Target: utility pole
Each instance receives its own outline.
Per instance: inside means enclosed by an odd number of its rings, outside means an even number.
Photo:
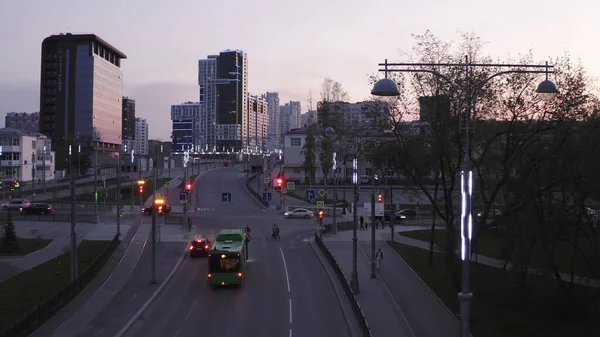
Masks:
[[[142,157],[138,156],[137,165],[138,174],[139,178],[138,180],[142,181],[141,163],[141,158]],[[143,207],[144,202],[143,199],[143,194],[140,194],[140,199],[139,197],[140,203],[140,209],[144,208]],[[153,202],[151,206],[154,207],[154,199]]]
[[[117,189],[116,193],[117,209],[117,231],[116,235],[120,238],[120,229],[121,207],[121,175],[120,177],[121,169],[121,151],[119,147],[119,151],[117,161]]]
[[[185,151],[184,153],[183,160],[183,166],[184,176],[183,187],[184,191],[187,191],[186,186],[188,182],[187,181],[187,168],[189,156],[189,152]],[[183,225],[185,231],[185,226],[187,226],[188,222],[188,204],[184,202],[183,208],[184,206],[184,221]],[[188,194],[188,203],[190,198]]]
[[[43,179],[43,189],[44,195],[46,192],[46,182],[45,178],[46,166],[46,147],[44,144],[43,149],[43,173],[42,171]]]
[[[76,231],[75,210],[76,206],[75,191],[75,166],[73,162],[72,145],[69,145],[69,149],[70,185],[71,200],[70,215],[70,222],[71,226],[70,230],[71,248],[71,281],[74,281],[77,277],[78,273],[77,268],[78,259],[77,252],[77,240]]]
[[[337,167],[336,158],[336,154],[334,151],[333,156],[333,167],[332,165],[333,172],[334,194],[333,215],[333,219],[332,234],[336,234],[338,233],[337,222],[337,204],[338,200],[337,195],[337,182],[336,175]]]
[[[99,222],[98,213],[98,197],[97,180],[98,162],[97,151],[94,149],[94,178],[94,194],[95,198],[94,205],[94,217],[97,224]],[[45,158],[44,161],[45,163]]]
[[[35,149],[33,149],[32,154],[32,201],[34,204],[35,200],[35,162],[36,158],[35,153]]]
[[[151,251],[152,266],[151,267],[151,279],[150,284],[157,284],[156,277],[156,231],[157,209],[155,208],[157,188],[157,172],[156,159],[153,162],[153,182],[152,213],[152,223],[151,234],[152,238]]]
[[[375,215],[375,193],[374,189],[375,175],[373,172],[373,176],[371,179],[371,217],[372,221],[371,226],[371,277],[372,279],[376,278],[376,265],[375,256],[376,252],[375,251],[376,222]]]

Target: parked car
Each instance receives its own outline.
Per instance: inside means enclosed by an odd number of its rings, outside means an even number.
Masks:
[[[24,199],[16,199],[2,204],[1,206],[2,210],[7,211],[20,211],[22,207],[23,208],[26,208],[30,206],[30,202],[28,200]]]
[[[310,210],[303,208],[298,208],[286,213],[285,211],[284,216],[287,218],[303,218],[308,219],[314,217],[314,212]]]
[[[20,208],[20,213],[23,214],[50,214],[54,211],[51,205],[46,203],[35,203],[33,204],[32,204],[28,207]]]

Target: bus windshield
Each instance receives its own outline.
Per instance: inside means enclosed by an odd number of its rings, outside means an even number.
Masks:
[[[236,272],[240,271],[240,258],[237,256],[227,256],[226,258],[222,258],[220,254],[214,254],[209,257],[209,268],[211,273],[223,273]]]

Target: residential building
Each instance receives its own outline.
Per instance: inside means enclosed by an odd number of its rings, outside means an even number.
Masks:
[[[269,120],[268,106],[268,102],[264,96],[248,96],[248,108],[249,134],[248,139],[249,149],[251,153],[264,153],[267,149],[267,140]]]
[[[122,137],[123,141],[130,140],[134,140],[135,138],[136,115],[135,114],[135,100],[125,96],[122,99]]]
[[[172,154],[181,154],[185,151],[195,150],[201,149],[202,139],[201,133],[195,131],[197,128],[200,121],[200,103],[196,102],[187,102],[175,105],[171,105],[172,135]]]
[[[39,180],[50,180],[54,179],[55,165],[55,154],[51,147],[51,142],[49,138],[39,133],[29,133],[12,128],[2,128],[0,131],[0,177],[5,184],[14,180],[24,181]]]
[[[206,59],[199,60],[199,66],[198,81],[200,89],[200,113],[199,132],[200,146],[210,151],[221,151],[232,148],[238,151],[248,147],[249,131],[248,110],[247,106],[248,102],[248,61],[247,54],[240,50],[226,50],[217,55],[208,55]]]
[[[267,92],[266,97],[268,105],[268,112],[269,114],[268,119],[269,121],[267,135],[267,148],[271,151],[278,151],[281,147],[281,121],[280,123],[281,116],[279,98],[279,94],[276,92]]]
[[[142,155],[148,155],[148,124],[146,119],[140,118],[139,117],[135,119],[135,128],[134,147],[135,153]]]
[[[69,146],[81,146],[82,150],[80,157],[81,165],[77,165],[83,173],[92,166],[101,165],[100,163],[93,164],[92,160],[97,157],[104,162],[109,162],[122,145],[122,100],[123,82],[121,62],[127,56],[96,35],[90,34],[76,35],[68,33],[47,37],[42,43],[40,93],[40,132],[52,139],[52,147],[57,153],[56,169],[69,168]],[[93,151],[99,151],[102,155],[92,156]]]
[[[356,103],[342,102],[319,102],[317,105],[317,118],[320,125],[330,126],[335,129],[337,125],[346,127],[355,126],[358,130],[366,127],[376,125],[386,127],[391,126],[389,119],[389,113],[387,112],[386,105],[376,101],[365,101]]]
[[[317,111],[313,110],[312,110],[300,115],[301,121],[300,127],[305,127],[309,125],[317,123],[318,120],[317,115]]]
[[[158,157],[157,164],[158,169],[169,169],[169,163],[171,168],[174,168],[174,160],[172,157],[172,142],[168,141],[154,140],[148,140],[148,154],[153,158]]]
[[[5,128],[12,128],[30,133],[35,132],[39,132],[39,112],[28,113],[22,112],[8,112],[5,118]]]
[[[301,117],[300,119],[301,111],[301,102],[297,101],[291,101],[280,107],[280,128],[282,134],[290,131],[294,129],[300,128],[301,124]]]

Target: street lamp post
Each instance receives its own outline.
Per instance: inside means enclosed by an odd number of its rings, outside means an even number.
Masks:
[[[46,181],[45,177],[46,169],[46,147],[44,144],[43,149],[43,168],[42,173],[43,183],[43,187],[44,195],[46,192]]]
[[[337,221],[337,192],[336,173],[337,167],[336,158],[336,154],[337,153],[333,152],[332,157],[332,170],[334,189],[334,198],[333,211],[333,215],[332,234],[337,234],[338,232]],[[328,135],[335,135],[335,130],[331,127],[327,127],[325,130],[325,134]]]
[[[116,193],[117,209],[117,234],[116,232],[117,237],[120,237],[120,227],[121,209],[122,205],[121,198],[121,169],[122,171],[121,162],[121,152],[120,147],[118,152],[117,159],[117,173],[116,171],[117,179],[117,189]]]
[[[351,275],[351,280],[350,284],[354,294],[358,294],[360,290],[358,278],[357,263],[357,248],[358,250],[357,241],[358,241],[357,232],[358,223],[357,206],[359,200],[358,185],[358,137],[356,137],[356,156],[353,160],[353,176],[352,176],[354,187],[353,219],[353,252],[352,250],[353,258],[353,263]]]
[[[470,337],[470,304],[473,296],[470,292],[470,272],[472,225],[472,201],[473,179],[470,158],[471,148],[470,137],[475,119],[475,107],[478,92],[492,79],[501,75],[518,73],[527,74],[545,74],[547,78],[537,86],[536,91],[545,100],[551,100],[558,91],[556,85],[548,79],[548,74],[553,72],[548,62],[544,65],[502,64],[481,64],[471,63],[469,57],[465,55],[465,62],[456,64],[446,63],[439,64],[415,63],[388,63],[386,58],[385,62],[377,65],[384,68],[379,70],[385,73],[385,78],[376,82],[371,92],[373,96],[399,96],[400,92],[396,82],[388,78],[388,72],[399,72],[430,73],[442,79],[450,85],[458,100],[458,112],[464,114],[464,125],[461,125],[465,132],[465,148],[462,165],[461,178],[462,209],[461,216],[461,248],[462,272],[461,291],[458,295],[460,303],[460,329],[459,333],[461,337]],[[458,85],[446,76],[435,70],[429,69],[424,69],[424,67],[438,68],[443,67],[464,68],[465,82],[464,91],[459,90]],[[475,84],[470,82],[471,69],[480,67],[491,67],[508,69],[494,74]],[[463,96],[465,104],[463,112]]]
[[[35,203],[35,163],[36,159],[35,152],[35,148],[32,152],[32,202]]]
[[[70,232],[71,254],[71,281],[74,281],[77,277],[78,273],[77,268],[78,261],[77,246],[76,225],[75,216],[76,202],[75,195],[75,166],[73,161],[72,146],[73,145],[69,145],[69,159],[70,189],[71,195],[70,199],[71,203],[70,208]]]

